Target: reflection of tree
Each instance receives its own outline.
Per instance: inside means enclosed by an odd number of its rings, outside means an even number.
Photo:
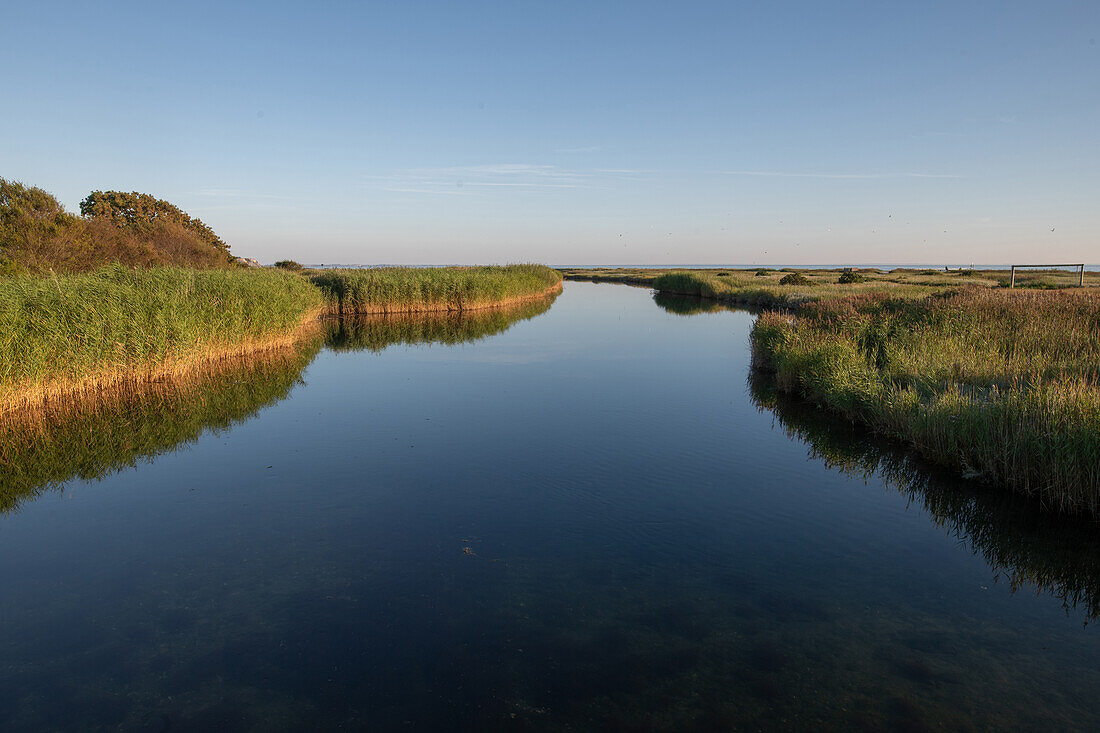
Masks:
[[[712,299],[705,299],[697,296],[681,295],[659,292],[655,292],[653,297],[656,304],[669,313],[685,316],[727,310],[731,309]]]
[[[734,311],[754,313],[760,312],[760,308],[744,305],[732,305],[709,298],[704,298],[697,296],[668,293],[659,291],[654,293],[653,297],[656,304],[667,312],[678,315],[688,316],[705,313],[711,313],[723,311]]]
[[[467,311],[414,314],[370,315],[326,319],[326,344],[335,351],[367,349],[378,352],[394,344],[411,344],[436,343],[449,345],[479,340],[505,331],[517,322],[535,317],[547,311],[557,297],[556,293],[545,298],[523,302],[512,306]]]
[[[377,316],[323,321],[322,328],[294,347],[213,365],[209,370],[185,379],[151,383],[135,391],[98,395],[94,398],[52,403],[33,415],[8,416],[0,425],[0,511],[8,511],[52,488],[57,488],[70,479],[98,479],[197,440],[206,430],[225,430],[286,397],[322,347],[322,339],[333,350],[383,349],[392,344],[435,343],[452,344],[480,339],[504,331],[518,321],[535,317],[548,309],[555,298],[551,297],[506,308],[412,316]]]
[[[1059,597],[1066,609],[1081,608],[1089,621],[1100,614],[1100,528],[1087,521],[1043,510],[1034,501],[1008,492],[951,477],[924,464],[911,454],[845,422],[775,390],[769,377],[756,374],[749,377],[753,399],[758,408],[771,410],[789,435],[807,444],[811,455],[843,473],[864,478],[876,476],[926,509],[935,522],[966,543],[989,563],[996,575],[1006,577],[1013,590],[1028,587]]]

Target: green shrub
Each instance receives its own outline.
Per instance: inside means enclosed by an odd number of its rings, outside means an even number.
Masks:
[[[861,283],[866,281],[865,277],[851,269],[846,269],[840,276],[838,280],[838,284],[846,284]]]
[[[804,286],[812,285],[813,284],[811,280],[801,273],[797,272],[793,272],[784,276],[779,282],[781,285]]]
[[[304,268],[301,264],[293,260],[282,260],[274,263],[274,267],[290,271],[300,271]]]

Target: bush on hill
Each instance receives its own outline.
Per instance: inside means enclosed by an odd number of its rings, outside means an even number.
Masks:
[[[206,225],[167,203],[141,194],[127,194],[121,198],[105,198],[103,192],[95,192],[81,204],[88,213],[82,217],[68,212],[54,196],[40,188],[0,178],[0,276],[25,273],[85,271],[116,262],[131,266],[147,267],[169,265],[199,268],[216,268],[229,266],[228,247]],[[127,209],[123,204],[128,201],[133,205]]]

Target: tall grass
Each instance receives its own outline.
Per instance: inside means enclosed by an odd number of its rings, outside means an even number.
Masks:
[[[896,282],[884,279],[865,279],[859,282],[839,283],[837,271],[805,271],[798,273],[768,272],[758,275],[756,271],[676,270],[656,275],[650,282],[651,286],[660,292],[696,296],[733,304],[763,307],[798,307],[804,304],[859,294],[891,292],[904,297],[923,297],[934,291],[934,287],[918,282]],[[791,284],[783,283],[784,279],[795,282]]]
[[[41,277],[20,276],[0,279],[0,412],[18,402],[43,398],[49,392],[97,385],[189,363],[224,350],[255,346],[275,336],[285,336],[321,307],[321,294],[302,277],[277,271],[195,270],[176,268],[133,269],[117,265],[82,274]]]
[[[1048,507],[1100,515],[1100,295],[1092,291],[1014,291],[971,288],[912,301],[875,294],[824,301],[802,307],[797,316],[775,312],[762,315],[752,330],[757,367],[776,371],[777,385],[908,444],[932,461],[1041,499]]]
[[[560,273],[542,265],[523,264],[504,266],[429,268],[383,268],[364,270],[337,270],[314,272],[309,279],[320,288],[326,299],[328,313],[341,315],[354,314],[426,312],[435,311],[457,311],[496,306],[543,295],[560,286],[562,278]]]

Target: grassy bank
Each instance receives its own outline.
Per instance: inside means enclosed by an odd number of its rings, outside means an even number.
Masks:
[[[334,315],[460,311],[505,305],[543,296],[561,287],[561,273],[540,265],[524,264],[504,266],[432,268],[384,268],[361,270],[333,270],[312,272],[309,277],[325,296],[327,312]]]
[[[61,397],[110,390],[125,390],[152,380],[179,376],[210,361],[290,345],[318,326],[315,318],[324,311],[347,315],[366,313],[462,312],[545,300],[546,294],[560,291],[561,277],[556,271],[537,265],[427,269],[401,268],[297,274],[279,269],[198,269],[170,268],[134,269],[117,265],[86,273],[40,276],[0,277],[0,416]],[[509,321],[504,314],[493,323]]]
[[[778,386],[907,444],[928,460],[1040,499],[1046,506],[1066,511],[1100,514],[1100,294],[1088,289],[1058,292],[971,287],[914,299],[876,292],[805,303],[794,313],[765,313],[752,330],[757,367],[775,371]]]
[[[57,396],[145,381],[192,368],[197,363],[274,346],[294,339],[293,333],[322,307],[321,293],[301,277],[270,270],[194,270],[179,268],[132,269],[115,265],[88,273],[45,277],[20,276],[0,279],[0,413]]]

